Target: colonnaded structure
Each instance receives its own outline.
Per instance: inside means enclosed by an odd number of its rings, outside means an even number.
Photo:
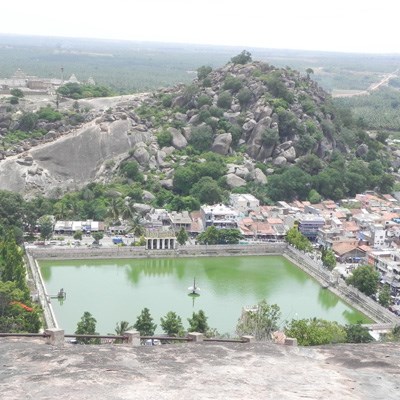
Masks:
[[[176,250],[176,237],[174,232],[170,231],[157,231],[151,232],[153,231],[147,231],[145,236],[146,244],[145,246],[146,250]]]

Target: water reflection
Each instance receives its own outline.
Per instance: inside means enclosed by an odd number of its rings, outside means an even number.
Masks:
[[[318,296],[319,303],[324,309],[328,309],[333,308],[338,304],[339,298],[333,293],[327,289],[321,288],[320,288]]]

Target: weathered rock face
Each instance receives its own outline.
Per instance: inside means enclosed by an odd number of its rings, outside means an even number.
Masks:
[[[96,123],[90,122],[73,131],[68,135],[56,138],[52,137],[51,141],[45,142],[36,147],[32,147],[26,155],[8,157],[0,163],[0,188],[19,192],[28,196],[40,194],[49,195],[56,189],[60,191],[75,190],[92,181],[96,180],[104,169],[104,165],[108,160],[122,158],[139,143],[147,143],[151,141],[152,136],[150,132],[137,131],[135,122],[128,118],[108,122]],[[136,155],[141,162],[148,160],[147,148],[138,146]],[[103,125],[107,124],[107,130]]]

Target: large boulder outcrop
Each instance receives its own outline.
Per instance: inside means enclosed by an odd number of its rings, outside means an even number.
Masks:
[[[232,137],[231,133],[222,133],[224,134],[217,135],[212,145],[211,150],[216,153],[223,155],[227,155],[229,152],[232,141]]]
[[[230,174],[228,174],[225,176],[227,184],[230,188],[234,188],[244,186],[246,185],[246,181],[238,176],[232,173]]]
[[[186,147],[188,143],[186,139],[180,131],[175,128],[169,128],[168,132],[169,131],[172,137],[172,143],[173,147],[179,150],[180,150]]]

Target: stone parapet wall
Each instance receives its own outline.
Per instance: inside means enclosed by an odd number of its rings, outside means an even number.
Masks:
[[[128,247],[100,248],[28,248],[27,252],[37,259],[93,259],[116,258],[154,258],[208,256],[209,257],[215,256],[268,255],[276,254],[280,256],[288,245],[283,243],[271,243],[248,245],[204,245],[180,246],[174,250],[167,250],[163,249],[157,250],[147,250],[143,247]]]
[[[58,328],[58,324],[56,319],[55,314],[50,301],[50,298],[47,292],[41,275],[40,270],[35,259],[28,252],[26,258],[28,267],[34,281],[37,292],[37,296],[39,303],[42,307],[44,319],[46,323],[46,327],[51,329]]]

